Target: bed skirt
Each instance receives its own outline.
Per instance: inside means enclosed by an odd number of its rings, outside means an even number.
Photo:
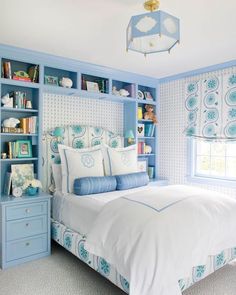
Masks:
[[[84,249],[84,245],[86,237],[78,233],[73,231],[62,224],[52,219],[51,224],[52,239],[69,251],[85,263],[110,281],[121,289],[128,294],[129,292],[129,282],[116,271],[115,267],[111,265],[107,262],[101,257],[96,256],[90,253]],[[225,265],[236,258],[236,248],[232,248],[223,251],[215,256],[209,256],[206,265],[201,265],[193,268],[192,273],[190,277],[179,280],[179,284],[181,291],[184,291],[195,283],[199,281]]]

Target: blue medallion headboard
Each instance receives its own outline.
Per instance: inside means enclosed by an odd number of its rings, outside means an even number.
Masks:
[[[42,179],[44,191],[54,191],[54,181],[53,181],[51,164],[53,163],[60,164],[60,158],[58,150],[58,144],[63,144],[71,147],[78,148],[83,148],[95,146],[104,143],[110,146],[115,148],[124,146],[124,138],[121,136],[113,133],[101,127],[96,127],[80,125],[69,125],[71,126],[58,127],[44,134],[43,139],[43,179]]]

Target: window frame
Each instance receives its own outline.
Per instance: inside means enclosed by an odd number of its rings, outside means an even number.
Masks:
[[[236,188],[236,180],[228,178],[223,179],[219,177],[215,176],[215,177],[198,174],[196,174],[196,163],[197,155],[196,157],[197,143],[197,139],[193,137],[189,137],[187,141],[187,146],[188,144],[187,151],[188,154],[187,159],[187,179],[189,182],[193,182],[198,183],[210,185],[219,186],[231,187]]]

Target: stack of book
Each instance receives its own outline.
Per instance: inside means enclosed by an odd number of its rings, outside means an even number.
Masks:
[[[155,129],[155,125],[153,124],[145,124],[145,137],[153,137],[154,135]]]
[[[33,134],[37,133],[37,116],[32,116],[27,118],[22,118],[18,119],[20,120],[20,128],[22,128],[24,134]]]
[[[145,154],[145,144],[146,146],[145,142],[140,141],[139,143],[138,141],[138,154]]]
[[[15,80],[25,82],[31,82],[31,79],[28,77],[23,77],[15,75],[13,75],[13,80]]]
[[[18,154],[18,146],[17,142],[8,142],[8,155],[9,159],[17,158]]]
[[[25,92],[17,91],[13,91],[9,93],[9,96],[11,104],[10,104],[12,108],[16,108],[25,109],[26,107],[27,100],[26,95],[26,93]]]

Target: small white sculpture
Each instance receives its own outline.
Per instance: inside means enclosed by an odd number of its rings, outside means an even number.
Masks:
[[[144,148],[145,154],[151,154],[152,150],[152,147],[148,145],[145,145],[145,150]]]
[[[118,91],[116,86],[113,86],[112,89],[112,94],[115,95],[120,95],[120,92]]]
[[[3,107],[9,108],[13,108],[13,98],[9,96],[9,93],[8,93],[1,98],[2,105],[3,103]]]
[[[5,119],[3,122],[3,127],[13,128],[17,127],[15,126],[21,122],[16,118],[7,118],[9,119]]]
[[[73,81],[69,78],[63,77],[59,82],[60,86],[67,88],[71,88],[73,85]]]
[[[129,92],[128,91],[124,89],[120,89],[119,94],[121,95],[119,96],[124,96],[125,97],[129,96]]]

